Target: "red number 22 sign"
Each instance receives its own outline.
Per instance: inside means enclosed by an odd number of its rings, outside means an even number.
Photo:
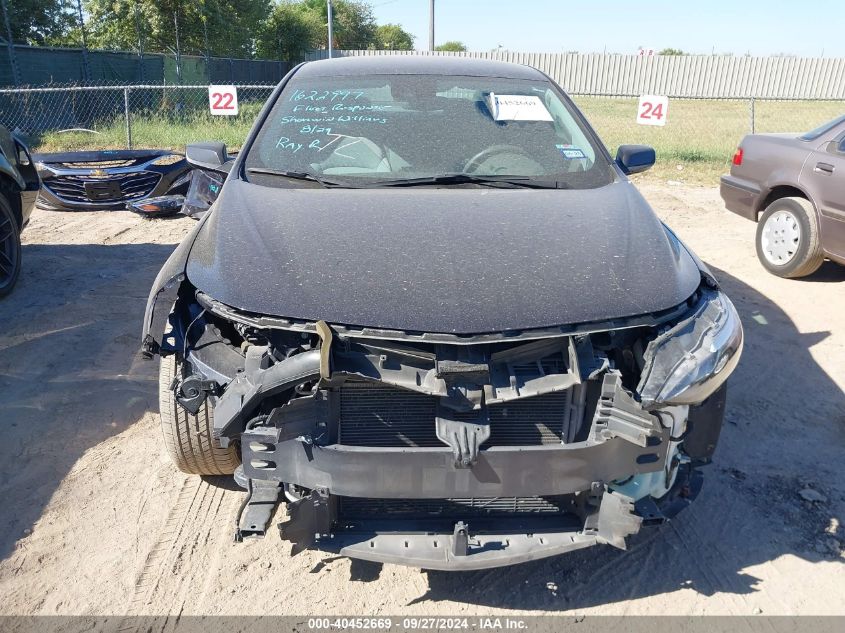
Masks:
[[[238,115],[238,107],[237,90],[236,86],[228,85],[211,85],[208,87],[209,93],[209,104],[211,114],[218,115]]]

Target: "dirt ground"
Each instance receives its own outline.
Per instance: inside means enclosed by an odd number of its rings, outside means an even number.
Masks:
[[[754,257],[753,224],[724,211],[716,189],[646,182],[640,188],[662,217],[711,267],[737,305],[747,332],[744,356],[730,386],[727,418],[715,462],[706,472],[704,489],[696,503],[670,524],[645,530],[630,541],[627,553],[604,546],[508,569],[457,574],[358,563],[310,551],[292,558],[274,531],[264,540],[233,544],[235,512],[243,496],[227,479],[204,480],[179,474],[163,454],[157,412],[157,364],[137,358],[141,320],[148,290],[160,265],[193,223],[187,219],[148,221],[126,212],[73,214],[37,211],[24,236],[24,270],[16,291],[0,307],[0,614],[386,614],[469,615],[507,612],[597,614],[845,614],[845,531],[845,316],[845,269],[828,263],[810,279],[791,282],[767,275]],[[819,501],[805,501],[798,493],[814,490]]]

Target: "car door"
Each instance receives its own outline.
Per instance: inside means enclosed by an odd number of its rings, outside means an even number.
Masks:
[[[821,242],[826,251],[839,258],[845,259],[845,130],[840,126],[838,135],[833,139],[822,143],[810,156],[804,165],[800,180],[818,207],[820,222]]]

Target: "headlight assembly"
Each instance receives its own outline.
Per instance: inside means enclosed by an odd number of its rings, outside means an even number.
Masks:
[[[743,331],[739,317],[732,303],[721,291],[705,289],[700,300],[690,315],[649,344],[644,354],[644,367],[638,388],[643,406],[647,408],[668,405],[693,405],[702,402],[719,388],[733,371],[739,361],[743,344]]]

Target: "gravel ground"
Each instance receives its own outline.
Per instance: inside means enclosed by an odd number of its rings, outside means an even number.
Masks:
[[[726,424],[715,462],[705,473],[705,487],[696,503],[674,521],[631,538],[627,553],[606,546],[508,569],[456,574],[359,563],[310,551],[291,558],[276,535],[243,544],[233,544],[234,516],[242,496],[226,479],[200,479],[179,474],[162,454],[157,412],[156,364],[136,357],[141,319],[148,290],[157,270],[193,222],[187,219],[147,221],[127,212],[71,214],[37,211],[24,235],[24,268],[18,289],[0,307],[0,614],[427,614],[466,615],[510,612],[596,614],[845,614],[845,531],[845,466],[845,269],[828,263],[810,279],[790,282],[768,275],[755,260],[752,224],[724,211],[716,189],[645,182],[640,188],[661,216],[709,264],[738,307],[746,329],[745,355],[731,382]]]

